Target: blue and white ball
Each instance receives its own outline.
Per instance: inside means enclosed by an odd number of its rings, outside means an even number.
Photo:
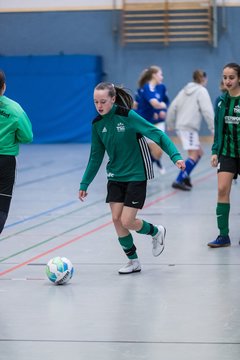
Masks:
[[[53,282],[53,283],[57,285],[61,285],[65,284],[72,278],[74,270],[73,266],[70,260],[64,257],[58,257],[60,256],[52,258],[47,264],[46,269],[46,274],[49,280]]]

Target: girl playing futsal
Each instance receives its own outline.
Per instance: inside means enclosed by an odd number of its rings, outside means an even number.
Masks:
[[[131,109],[133,103],[133,99],[125,90],[110,83],[99,83],[94,90],[94,101],[98,115],[92,123],[92,139],[91,150],[88,164],[80,184],[79,198],[82,202],[87,195],[87,190],[89,185],[93,180],[99,169],[106,151],[108,155],[109,159],[107,166],[107,178],[108,178],[106,202],[110,204],[114,226],[121,246],[129,260],[127,264],[119,270],[119,274],[127,274],[141,271],[141,266],[138,258],[131,231],[151,236],[153,247],[152,251],[154,256],[159,256],[164,248],[164,242],[166,231],[163,225],[154,225],[136,217],[138,210],[143,207],[146,195],[147,180],[153,178],[152,164],[145,136],[159,145],[169,156],[179,169],[184,170],[185,164],[180,154],[172,142],[165,133],[155,127]]]

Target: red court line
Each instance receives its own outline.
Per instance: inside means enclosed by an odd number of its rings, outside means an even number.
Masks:
[[[205,180],[206,180],[211,177],[214,176],[216,176],[216,180],[217,178],[217,172],[213,172],[213,173],[207,175],[199,179],[194,181],[193,183],[196,184],[204,181]]]
[[[178,190],[174,190],[169,193],[154,200],[150,202],[142,208],[145,208],[143,209],[150,207],[154,204],[158,202],[166,199],[173,196],[174,195],[178,192]]]
[[[158,202],[166,199],[170,197],[171,197],[176,194],[179,190],[174,190],[169,193],[163,196],[156,199],[144,206],[144,209],[149,207]],[[216,175],[216,173],[213,173],[209,174],[199,179],[194,181],[194,185],[195,184],[205,181],[203,180],[206,180],[211,177]]]
[[[80,240],[80,239],[92,234],[112,224],[112,220],[108,222],[99,226],[94,229],[91,230],[68,241],[37,255],[27,260],[12,267],[1,272],[0,271],[0,276],[1,276],[5,275],[26,265],[39,259],[44,256],[49,254],[55,251],[56,250],[60,249]],[[179,190],[175,190],[163,196],[161,196],[150,202],[146,205],[143,207],[146,208],[150,207],[154,204],[171,197],[176,194]],[[198,183],[203,181],[217,174],[212,174],[207,175],[196,181],[193,183]]]
[[[25,261],[10,268],[5,270],[5,271],[0,272],[0,276],[2,276],[8,273],[18,269],[40,258],[66,246],[77,241],[82,238],[92,234],[108,226],[113,222],[111,221],[101,225],[94,229],[76,237],[66,242],[37,255],[28,260]]]

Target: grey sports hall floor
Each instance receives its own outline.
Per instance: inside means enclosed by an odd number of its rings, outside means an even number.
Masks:
[[[240,360],[240,250],[239,184],[233,185],[231,212],[231,234],[232,244],[231,248],[211,249],[205,245],[217,235],[215,216],[217,185],[215,170],[209,166],[210,145],[204,144],[205,155],[193,175],[194,190],[189,193],[173,190],[170,185],[178,171],[164,156],[167,173],[149,182],[147,199],[144,208],[138,215],[156,224],[161,223],[167,227],[166,249],[159,258],[152,257],[150,237],[134,234],[143,272],[126,276],[118,276],[118,270],[126,261],[115,235],[108,206],[105,203],[106,181],[104,165],[90,188],[87,200],[81,204],[77,197],[79,181],[87,162],[89,145],[71,145],[27,145],[22,147],[18,162],[18,175],[10,215],[0,241],[0,360],[15,360],[65,359],[78,360],[218,360]],[[65,286],[55,286],[45,277],[45,264],[51,258],[58,255],[67,257],[74,263],[75,273],[70,283]]]

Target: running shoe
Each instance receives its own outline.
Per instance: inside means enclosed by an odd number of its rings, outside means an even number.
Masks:
[[[158,231],[156,235],[152,237],[152,252],[153,256],[157,257],[158,256],[163,252],[165,245],[166,228],[161,225],[155,225],[158,229]]]
[[[119,274],[129,274],[142,271],[141,270],[141,265],[138,259],[132,259],[124,266],[120,269],[118,270]]]
[[[208,243],[207,245],[212,248],[227,247],[231,245],[231,243],[230,239],[228,235],[226,236],[219,235],[216,239],[216,240],[213,241]]]

